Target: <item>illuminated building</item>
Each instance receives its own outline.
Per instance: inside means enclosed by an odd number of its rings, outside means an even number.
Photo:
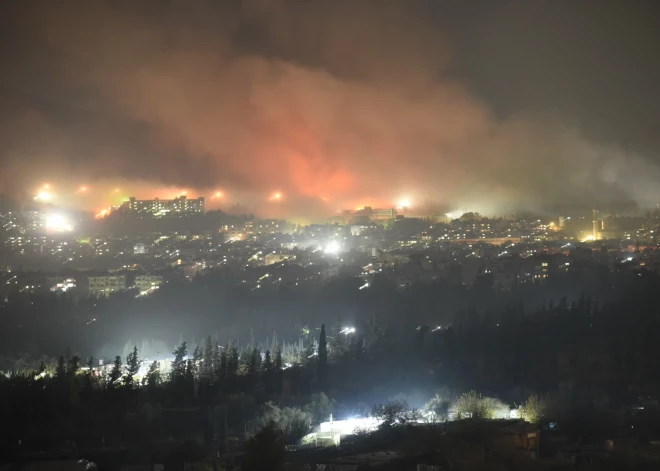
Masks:
[[[180,217],[205,214],[205,200],[202,196],[196,199],[188,199],[185,195],[169,200],[163,200],[156,198],[152,200],[138,200],[134,197],[130,197],[128,201],[124,202],[121,207],[122,211],[132,214],[141,215],[149,215],[155,217]]]
[[[369,223],[371,221],[387,221],[396,218],[397,214],[396,209],[392,208],[373,209],[373,208],[366,206],[364,208],[353,210],[346,210],[342,212],[343,220],[344,224],[352,224],[356,225]]]
[[[236,241],[245,240],[245,234],[242,229],[234,226],[235,225],[226,225],[219,229],[219,234],[223,234],[225,242],[231,242]]]
[[[265,256],[264,266],[265,265],[271,265],[273,264],[282,262],[292,257],[289,255],[282,254],[278,253],[270,253]]]
[[[146,247],[144,243],[136,243],[134,246],[134,253],[135,255],[139,255],[146,254],[147,252]]]
[[[245,227],[244,232],[246,236],[254,235],[255,233],[255,225],[254,221],[246,221],[245,223]]]
[[[140,275],[135,277],[134,287],[139,289],[141,295],[149,294],[155,290],[161,285],[163,280],[161,276],[153,275]]]
[[[67,278],[62,280],[50,287],[51,292],[67,292],[68,290],[76,287],[76,279]]]
[[[100,297],[103,296],[108,296],[112,293],[124,290],[126,287],[126,279],[125,275],[103,275],[101,276],[92,276],[88,277],[88,292],[90,296]]]

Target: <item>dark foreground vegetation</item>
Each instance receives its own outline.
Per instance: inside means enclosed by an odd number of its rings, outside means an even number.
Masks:
[[[325,287],[313,296],[318,308],[300,318],[309,321],[327,314],[327,303],[337,308],[324,325],[306,322],[294,331],[302,338],[292,345],[277,340],[240,342],[215,334],[220,324],[198,344],[182,342],[163,357],[173,357],[169,362],[149,360],[136,348],[114,359],[114,365],[100,369],[95,360],[77,355],[77,348],[52,362],[33,360],[5,365],[0,382],[3,459],[10,461],[33,459],[40,456],[94,459],[103,469],[114,469],[115,463],[191,462],[211,459],[232,462],[227,453],[245,451],[243,469],[264,469],[252,461],[273,452],[271,470],[292,459],[280,456],[284,446],[293,444],[333,413],[338,420],[356,411],[370,410],[384,417],[383,409],[399,391],[409,395],[409,404],[398,412],[409,414],[416,408],[436,415],[428,422],[445,422],[450,412],[477,422],[492,415],[475,406],[462,416],[458,400],[469,390],[515,409],[519,405],[529,421],[539,423],[548,439],[561,430],[562,440],[574,447],[601,446],[607,440],[636,440],[643,446],[660,438],[660,422],[653,406],[660,386],[660,318],[659,279],[653,272],[584,274],[583,287],[606,290],[601,298],[584,295],[543,302],[532,308],[521,293],[552,293],[558,285],[520,287],[516,293],[499,293],[487,285],[461,289],[451,296],[458,307],[451,315],[439,297],[447,293],[450,285],[416,286],[397,292],[376,281],[373,291],[335,286]],[[415,438],[403,415],[367,439],[375,448],[406,450],[407,444],[434,443],[414,453],[435,453],[436,438]],[[118,308],[117,322],[130,322],[120,313],[122,304],[134,302],[118,297],[100,302],[104,309]],[[558,448],[541,444],[540,456],[554,456]],[[209,280],[197,280],[185,290],[204,290]],[[166,291],[150,303],[164,303],[172,294]],[[417,390],[427,394],[419,401],[412,393]],[[73,320],[63,317],[61,326],[73,325]],[[437,322],[418,322],[430,318],[435,311]],[[282,317],[295,325],[292,313]],[[35,320],[26,319],[24,326],[35,326]],[[313,303],[307,297],[304,305],[312,309]],[[437,389],[444,391],[429,400]],[[267,309],[257,302],[256,310]],[[52,326],[53,318],[42,321]]]

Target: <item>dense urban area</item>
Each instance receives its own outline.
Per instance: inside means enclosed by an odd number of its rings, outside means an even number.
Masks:
[[[346,210],[324,224],[301,225],[205,210],[200,208],[158,212],[153,201],[139,209],[124,204],[100,218],[69,213],[51,205],[2,213],[1,357],[3,374],[0,387],[11,400],[3,415],[3,444],[14,459],[40,455],[84,457],[99,465],[161,463],[263,469],[272,459],[297,469],[315,463],[346,469],[378,464],[389,470],[419,463],[442,467],[479,466],[511,461],[530,467],[617,462],[656,459],[659,373],[656,360],[660,330],[657,314],[660,213],[652,210],[574,211],[572,215],[483,217],[477,213],[418,214],[409,208]]]

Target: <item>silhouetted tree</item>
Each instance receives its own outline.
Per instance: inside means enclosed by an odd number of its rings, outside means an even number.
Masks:
[[[327,369],[327,342],[325,328],[325,324],[322,325],[319,337],[318,354],[318,375],[319,379],[323,379],[325,377]]]
[[[175,357],[171,365],[171,370],[170,377],[171,381],[176,382],[176,381],[184,378],[186,373],[186,360],[185,358],[187,354],[187,342],[184,341],[181,345],[176,348],[173,353],[174,357]]]
[[[250,357],[248,367],[248,373],[252,375],[256,374],[259,369],[261,362],[260,352],[257,348],[253,348]]]
[[[122,363],[121,358],[118,354],[115,358],[114,364],[109,377],[111,386],[115,386],[116,381],[122,376]]]
[[[134,383],[134,376],[138,373],[139,369],[139,361],[137,347],[135,345],[133,351],[127,356],[126,361],[126,367],[127,373],[124,380],[127,386],[132,387]]]
[[[273,364],[272,365],[271,355],[269,350],[266,350],[264,360],[262,364],[262,370],[267,372],[272,370]]]
[[[74,378],[77,373],[80,369],[80,358],[77,356],[72,356],[69,360],[68,362],[67,373],[69,377]]]
[[[234,376],[237,374],[239,363],[239,354],[238,350],[234,344],[230,348],[228,353],[227,366],[227,376]]]
[[[216,376],[222,381],[226,378],[228,374],[229,352],[229,345],[226,345],[219,354],[220,355],[219,364],[218,368],[216,372]]]
[[[55,378],[62,380],[66,377],[66,362],[64,356],[60,356],[58,360],[58,361],[55,374]]]
[[[222,378],[224,375],[224,370],[221,375],[219,373],[222,367],[221,362],[222,364],[221,358],[222,354],[220,346],[218,345],[216,340],[213,345],[212,362],[212,366],[210,369],[211,381],[214,377],[217,378]]]
[[[201,363],[203,352],[198,345],[193,352],[193,356],[192,361],[193,367],[192,371],[194,376],[199,377],[201,376],[203,367]]]
[[[210,381],[212,378],[214,371],[214,351],[212,339],[210,335],[208,335],[206,340],[202,354],[202,361],[200,371],[201,375],[205,380]]]
[[[161,384],[162,380],[160,372],[160,364],[155,361],[150,364],[149,370],[146,376],[146,385],[151,388],[153,388]]]
[[[245,455],[242,466],[243,471],[262,471],[264,470],[277,471],[284,469],[286,451],[284,438],[282,433],[278,428],[274,422],[268,424],[246,443],[245,451]]]
[[[280,345],[277,345],[276,349],[275,358],[275,369],[277,370],[281,370],[282,368],[282,356],[281,349]]]

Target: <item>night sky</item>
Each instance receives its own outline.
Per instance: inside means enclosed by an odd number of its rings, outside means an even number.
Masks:
[[[239,202],[263,215],[319,217],[362,205],[393,206],[403,198],[418,206],[433,203],[452,210],[462,209],[501,214],[519,209],[540,209],[560,204],[633,200],[646,207],[659,204],[660,153],[660,3],[653,1],[390,1],[386,0],[104,1],[5,1],[0,4],[0,157],[0,192],[26,202],[45,181],[50,183],[62,204],[93,210],[115,203],[112,189],[140,197],[167,196],[186,190],[192,197],[222,191],[225,198],[210,201],[211,207],[226,207]],[[83,184],[91,189],[83,196],[73,194]],[[284,198],[271,201],[276,191]]]

